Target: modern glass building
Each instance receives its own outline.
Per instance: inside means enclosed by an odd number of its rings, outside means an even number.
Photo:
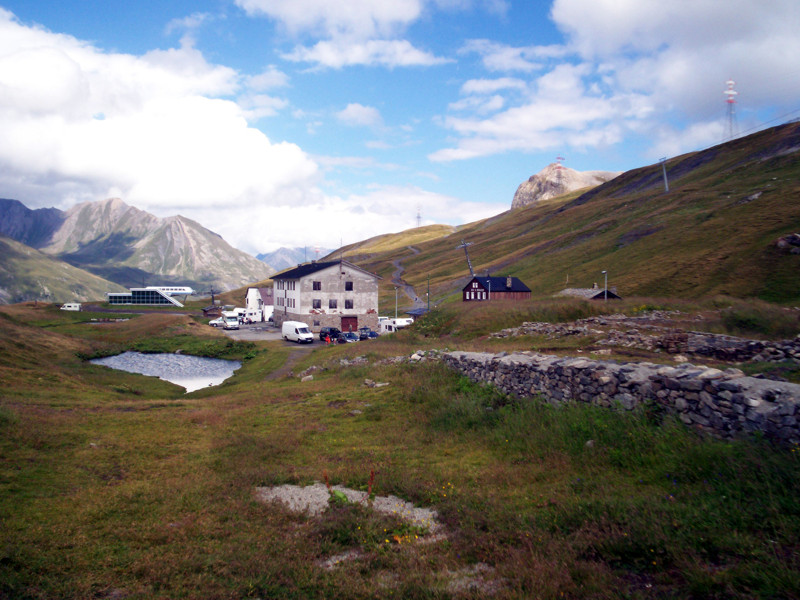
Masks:
[[[129,293],[107,293],[108,300],[109,304],[126,305],[167,305],[183,307],[183,304],[161,290],[156,288],[131,288]]]

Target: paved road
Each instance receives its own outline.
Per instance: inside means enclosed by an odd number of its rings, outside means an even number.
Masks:
[[[403,290],[403,291],[413,303],[413,308],[423,308],[427,306],[426,301],[419,297],[412,286],[405,282],[401,277],[404,270],[404,268],[401,264],[401,259],[397,259],[392,263],[395,268],[391,278],[392,284]],[[413,255],[419,254],[420,250],[412,246],[407,246]]]

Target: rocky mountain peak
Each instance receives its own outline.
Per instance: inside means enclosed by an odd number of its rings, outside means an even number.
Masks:
[[[565,193],[584,188],[597,186],[616,177],[620,172],[598,171],[580,172],[556,163],[551,163],[519,186],[514,196],[511,208],[514,209],[559,196]]]

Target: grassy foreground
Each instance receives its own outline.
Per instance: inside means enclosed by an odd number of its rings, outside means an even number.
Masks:
[[[776,448],[759,439],[725,442],[706,439],[650,411],[624,414],[577,406],[555,409],[537,401],[518,402],[472,383],[436,363],[378,364],[380,359],[438,345],[443,323],[378,341],[314,350],[294,371],[318,364],[313,381],[266,378],[284,362],[290,348],[280,342],[238,344],[184,316],[140,316],[125,322],[88,325],[55,310],[18,306],[0,312],[0,597],[17,598],[773,598],[800,598],[800,450]],[[391,494],[437,511],[447,533],[442,540],[356,505],[336,504],[314,519],[256,501],[254,488],[289,483],[304,485],[323,479],[366,491],[372,471],[377,495]],[[244,366],[223,386],[188,394],[168,383],[93,366],[79,358],[128,347],[173,351],[180,349],[243,360]],[[465,331],[472,347],[482,344],[468,314],[446,313],[447,329]],[[325,569],[320,562],[356,548],[360,557]],[[340,357],[367,356],[370,366],[341,366]],[[365,378],[390,384],[379,389],[364,386]]]

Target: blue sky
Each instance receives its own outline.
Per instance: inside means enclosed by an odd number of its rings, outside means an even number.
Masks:
[[[343,4],[322,0],[74,1],[0,1],[0,197],[15,198],[32,208],[51,206],[67,209],[77,203],[115,197],[159,216],[182,214],[217,232],[235,246],[253,254],[285,246],[332,247],[415,226],[418,209],[424,223],[461,224],[507,211],[517,185],[562,155],[566,166],[579,170],[627,170],[725,140],[725,81],[736,79],[738,131],[745,132],[800,117],[800,4],[794,0],[670,0],[527,0],[351,0]]]

